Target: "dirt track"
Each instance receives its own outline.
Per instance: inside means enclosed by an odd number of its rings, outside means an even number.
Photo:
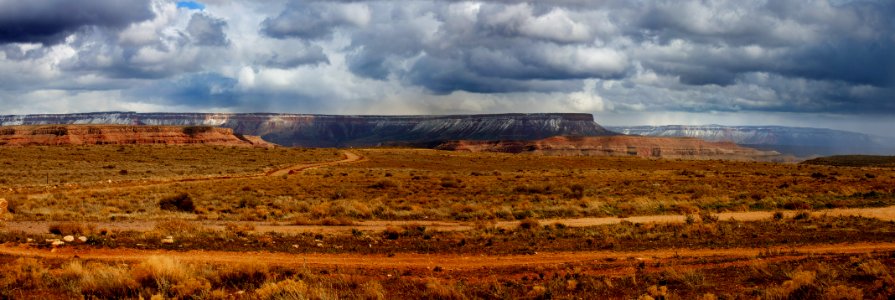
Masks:
[[[50,192],[45,192],[29,193],[30,196],[35,196],[62,193],[113,190],[124,188],[133,188],[159,186],[165,186],[180,183],[218,181],[256,178],[272,176],[281,176],[305,170],[341,164],[365,161],[366,157],[357,154],[352,152],[343,150],[344,159],[337,161],[293,165],[278,169],[271,170],[264,173],[257,174],[237,175],[210,176],[206,177],[195,177],[155,180],[142,180],[115,182],[110,181],[107,186],[97,186],[81,187],[77,186],[65,188],[54,189]]]
[[[554,265],[569,263],[581,263],[612,260],[611,261],[634,259],[641,261],[688,258],[728,258],[751,259],[763,253],[778,253],[782,255],[797,256],[823,254],[856,254],[880,251],[895,251],[895,243],[858,243],[854,244],[830,244],[789,247],[760,248],[698,249],[666,249],[639,251],[548,252],[531,255],[475,256],[444,254],[412,254],[400,253],[390,257],[383,255],[338,254],[300,254],[256,252],[194,251],[183,252],[159,250],[59,248],[55,251],[24,246],[0,245],[0,254],[17,256],[64,259],[75,258],[110,261],[140,261],[153,256],[165,256],[188,262],[217,263],[233,263],[262,262],[269,265],[291,267],[305,266],[320,267],[342,267],[372,269],[407,269],[441,267],[450,270],[523,266]]]
[[[300,233],[308,232],[323,233],[347,233],[354,229],[365,231],[382,231],[389,227],[398,227],[410,225],[417,226],[425,226],[427,230],[444,231],[464,231],[473,229],[475,224],[462,222],[440,221],[360,221],[348,226],[294,225],[282,225],[260,222],[219,222],[207,221],[199,223],[208,228],[215,229],[223,229],[227,223],[234,223],[253,226],[255,232]],[[560,223],[570,227],[583,227],[616,224],[624,221],[634,223],[682,223],[686,221],[686,216],[680,215],[652,215],[650,216],[637,216],[625,218],[611,217],[593,218],[546,219],[539,222],[543,224],[553,224]],[[885,221],[895,221],[895,206],[877,208],[846,208],[809,211],[813,216],[858,216],[878,219]],[[90,222],[97,227],[117,231],[147,231],[155,228],[156,221],[120,221],[118,222]],[[49,223],[40,221],[11,221],[6,223],[6,230],[13,231],[21,231],[33,234],[48,233]],[[751,211],[749,212],[730,212],[717,214],[720,220],[729,220],[752,221],[772,219],[774,212],[770,211]],[[501,221],[493,225],[502,228],[514,228],[519,225],[520,221]],[[792,211],[784,211],[784,216],[788,218],[793,216],[798,212]]]
[[[278,176],[287,175],[292,173],[309,169],[322,167],[355,162],[365,161],[367,159],[362,156],[349,151],[343,151],[343,153],[346,157],[345,159],[338,161],[320,163],[310,164],[296,165],[285,168],[270,171],[264,174],[267,176]]]

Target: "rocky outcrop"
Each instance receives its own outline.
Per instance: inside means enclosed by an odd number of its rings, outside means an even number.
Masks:
[[[264,140],[287,146],[322,147],[374,146],[403,144],[429,146],[448,140],[533,140],[556,136],[602,136],[615,134],[599,126],[590,114],[500,114],[478,115],[412,116],[363,116],[251,113],[157,113],[105,112],[100,113],[27,115],[0,116],[0,125],[98,124],[205,126],[215,126],[233,129],[238,134],[261,136]]]
[[[23,125],[19,126],[6,126],[0,127],[0,146],[60,145],[185,145],[194,144],[251,147],[272,147],[273,145],[255,137],[234,134],[232,129],[206,126],[141,126],[119,125]]]
[[[533,141],[454,141],[445,143],[435,148],[443,150],[480,152],[535,153],[550,155],[601,156],[632,156],[648,158],[718,159],[777,161],[787,161],[775,151],[764,151],[742,147],[730,142],[708,142],[693,138],[672,138],[629,136],[608,136],[606,137],[554,137]]]
[[[804,157],[823,155],[848,154],[895,154],[895,140],[853,132],[828,129],[795,127],[771,126],[733,126],[711,125],[669,125],[667,126],[647,126],[609,127],[609,129],[623,134],[647,136],[668,137],[692,137],[710,141],[728,141],[741,145],[761,149],[778,151],[782,153]]]

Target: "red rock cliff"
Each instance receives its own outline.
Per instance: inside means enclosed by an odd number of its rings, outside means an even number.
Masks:
[[[256,137],[236,135],[232,129],[206,126],[140,126],[118,125],[36,125],[32,126],[6,126],[0,127],[0,145],[9,146],[50,145],[126,145],[130,144],[149,145],[183,145],[194,144],[251,147],[272,147],[272,145]]]

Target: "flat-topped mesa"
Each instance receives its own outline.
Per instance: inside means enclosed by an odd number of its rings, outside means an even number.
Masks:
[[[21,125],[17,126],[0,126],[0,146],[66,145],[188,145],[192,144],[249,147],[271,147],[274,146],[256,137],[238,135],[234,134],[232,129],[207,126],[144,126],[122,125]]]
[[[530,141],[453,141],[439,145],[436,149],[459,151],[480,152],[533,153],[549,155],[592,156],[627,156],[648,158],[691,159],[719,159],[773,161],[785,161],[790,158],[780,156],[776,151],[763,151],[739,146],[730,142],[708,142],[694,138],[648,137],[636,136],[606,136],[604,137],[552,137],[540,140]]]
[[[106,112],[102,113],[90,113],[49,115],[0,116],[0,125],[67,124],[122,124],[139,125],[218,126],[232,129],[239,134],[260,136],[265,140],[286,146],[329,147],[397,145],[432,145],[448,140],[533,140],[556,136],[596,136],[615,135],[596,123],[591,114],[555,113],[512,114],[454,115],[427,116],[327,115],[258,113],[158,113]]]

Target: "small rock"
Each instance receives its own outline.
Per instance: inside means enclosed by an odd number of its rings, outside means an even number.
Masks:
[[[53,247],[57,247],[61,246],[65,244],[66,243],[60,240],[56,239],[57,240],[53,240],[51,244]]]
[[[82,236],[78,237],[78,240],[83,243],[86,242],[87,242],[88,238],[85,236]]]
[[[63,240],[66,242],[73,242],[75,239],[75,237],[71,235],[67,235],[63,237]]]
[[[174,244],[174,240],[172,236],[168,236],[160,242],[164,243],[162,244]]]
[[[29,243],[33,242],[34,240],[31,238],[26,238],[26,242]]]
[[[299,249],[299,245],[295,244],[293,244],[292,247],[297,249],[298,247]]]
[[[317,247],[323,247],[323,244],[321,243],[317,243],[317,245],[316,243]]]

